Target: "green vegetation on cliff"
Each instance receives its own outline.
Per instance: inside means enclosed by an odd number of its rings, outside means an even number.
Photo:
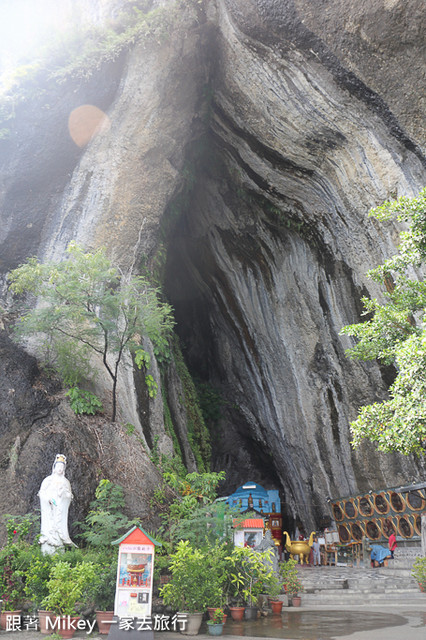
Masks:
[[[203,417],[196,388],[193,380],[184,361],[183,355],[176,337],[173,341],[173,356],[177,372],[182,384],[184,397],[181,398],[181,403],[185,407],[187,418],[187,424],[188,440],[195,457],[199,471],[208,471],[210,467],[211,448],[210,443],[210,436]]]
[[[143,277],[122,275],[107,257],[104,248],[92,253],[86,253],[74,243],[70,243],[66,257],[63,261],[41,263],[35,258],[30,258],[27,262],[10,273],[11,291],[17,294],[33,294],[29,301],[26,296],[20,311],[20,318],[15,327],[18,337],[34,336],[46,362],[59,372],[66,385],[75,388],[83,381],[94,378],[95,373],[91,365],[91,357],[95,355],[100,358],[112,382],[112,421],[116,418],[118,373],[126,351],[134,352],[140,368],[149,369],[149,359],[142,347],[142,340],[145,335],[156,345],[162,345],[170,333],[174,323],[171,307],[160,301],[158,293]],[[151,397],[155,390],[153,377],[147,374],[145,380]],[[77,400],[83,400],[80,393]]]
[[[386,402],[372,404],[361,408],[358,419],[351,424],[354,445],[358,446],[363,438],[373,441],[379,450],[424,455],[426,444],[426,332],[425,323],[426,301],[426,283],[420,273],[426,262],[426,188],[415,198],[402,197],[372,210],[369,214],[384,222],[393,218],[408,225],[408,230],[401,233],[401,242],[398,253],[376,268],[368,272],[368,276],[385,288],[383,303],[376,299],[362,298],[364,313],[369,318],[362,323],[345,326],[340,333],[355,337],[358,343],[346,352],[349,357],[359,360],[377,359],[386,364],[395,364],[398,373],[389,390],[389,398]],[[421,275],[417,278],[413,276],[417,273]]]

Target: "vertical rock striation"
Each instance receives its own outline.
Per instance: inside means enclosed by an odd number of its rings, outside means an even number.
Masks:
[[[416,463],[403,457],[377,454],[370,445],[352,452],[348,425],[360,405],[383,398],[391,373],[373,364],[361,365],[346,360],[344,350],[349,344],[337,335],[343,325],[359,319],[361,294],[375,291],[365,277],[366,270],[394,251],[395,235],[366,217],[367,210],[393,195],[415,194],[425,177],[424,159],[416,142],[411,140],[383,99],[375,95],[315,37],[321,56],[306,46],[314,46],[305,28],[290,11],[292,3],[256,2],[228,2],[218,4],[218,20],[220,27],[210,134],[191,202],[176,227],[169,251],[168,292],[177,310],[178,328],[194,371],[219,388],[227,401],[216,453],[217,468],[226,468],[231,486],[249,476],[283,486],[287,512],[313,527],[326,510],[325,498],[392,484],[417,473]]]

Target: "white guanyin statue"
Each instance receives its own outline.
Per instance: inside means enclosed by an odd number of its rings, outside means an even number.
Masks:
[[[38,494],[40,499],[41,513],[41,533],[39,541],[41,545],[41,549],[44,554],[52,554],[56,551],[64,548],[64,544],[75,545],[69,537],[68,528],[68,514],[69,506],[73,497],[70,482],[65,478],[66,458],[63,454],[57,454],[52,469],[52,473],[43,480]]]

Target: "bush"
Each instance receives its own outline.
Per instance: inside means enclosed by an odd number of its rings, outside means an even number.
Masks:
[[[417,557],[413,565],[412,575],[417,581],[421,590],[426,592],[426,557]]]
[[[176,552],[171,555],[170,571],[172,575],[169,583],[160,589],[160,595],[163,599],[165,604],[170,606],[179,611],[192,613],[204,611],[208,604],[209,593],[212,587],[212,576],[206,569],[205,565],[206,557],[201,550],[192,548],[188,541],[179,541]]]
[[[110,611],[114,609],[117,572],[117,558],[115,553],[108,564],[100,565],[94,580],[90,586],[88,591],[88,595],[93,604],[95,610],[106,611]]]
[[[40,556],[39,544],[32,544],[28,541],[32,538],[32,528],[35,518],[29,514],[22,516],[6,516],[7,542],[5,546],[0,552],[0,597],[3,610],[13,610],[21,607],[25,598],[25,581],[26,573],[35,556]]]
[[[273,568],[268,568],[268,564],[272,550],[269,549],[264,552],[257,552],[249,547],[235,547],[230,556],[226,558],[229,563],[228,572],[228,590],[232,598],[236,599],[237,607],[244,603],[250,606],[256,605],[259,595],[267,590],[267,586],[273,575]]]
[[[98,549],[102,548],[109,549],[112,541],[118,538],[127,530],[140,522],[136,519],[130,520],[122,513],[122,509],[125,505],[124,494],[122,487],[113,483],[106,479],[102,479],[95,491],[95,500],[90,503],[90,510],[83,523],[74,523],[81,526],[82,532],[79,536],[88,544]]]
[[[95,579],[97,568],[95,564],[91,562],[82,562],[73,567],[67,562],[59,561],[52,567],[47,585],[48,593],[47,597],[43,600],[42,605],[59,616],[74,615],[79,612],[77,610],[77,605],[88,593],[90,585]]]
[[[297,561],[294,559],[290,559],[287,561],[282,563],[280,567],[280,575],[282,579],[284,588],[287,594],[296,595],[304,591],[304,588],[298,577],[297,565]]]

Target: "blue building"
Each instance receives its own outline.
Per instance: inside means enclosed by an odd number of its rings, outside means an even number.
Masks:
[[[255,511],[261,514],[268,515],[272,513],[281,513],[281,505],[278,490],[266,490],[260,485],[254,482],[248,481],[227,498],[226,503],[232,508],[237,508],[240,512],[251,511]]]

